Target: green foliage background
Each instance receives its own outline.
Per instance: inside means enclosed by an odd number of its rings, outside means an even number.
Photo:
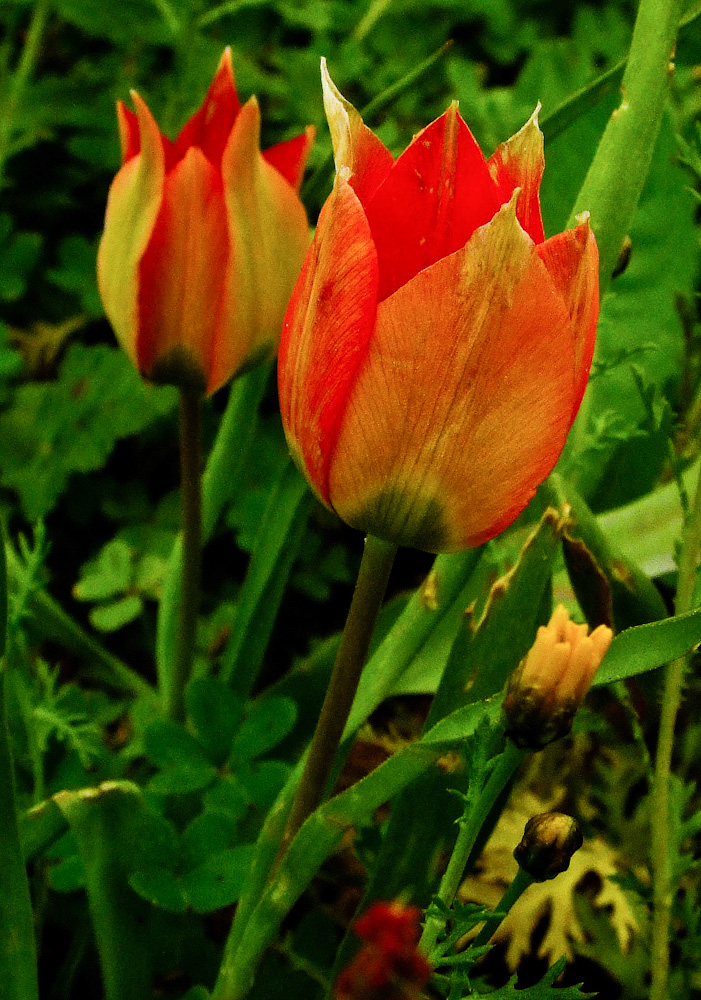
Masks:
[[[108,188],[120,163],[114,103],[138,89],[170,137],[200,104],[225,45],[231,45],[239,95],[258,94],[263,113],[263,146],[273,145],[313,123],[318,131],[303,195],[312,224],[330,187],[329,140],[321,100],[318,60],[325,55],[337,87],[361,109],[451,40],[453,45],[369,123],[395,154],[454,98],[486,155],[521,126],[539,100],[547,145],[542,201],[547,236],[562,229],[618,95],[614,86],[562,131],[553,128],[562,102],[626,56],[635,13],[634,3],[537,0],[101,0],[6,0],[0,10],[0,506],[12,543],[8,701],[21,807],[51,803],[24,827],[25,854],[36,860],[33,874],[47,998],[101,997],[86,899],[148,928],[137,944],[122,927],[136,970],[150,964],[161,996],[200,998],[197,986],[213,983],[225,933],[222,913],[241,896],[255,838],[311,729],[359,557],[361,539],[312,502],[288,459],[270,378],[248,460],[229,492],[205,561],[196,682],[188,690],[188,729],[155,717],[144,680],[153,681],[156,609],[179,519],[175,393],[144,384],[115,344],[95,288],[95,256]],[[696,21],[681,35],[671,98],[634,225],[630,263],[603,300],[589,416],[560,467],[596,513],[617,508],[680,476],[698,457],[701,410],[698,190],[701,185],[701,148],[694,123],[701,109],[701,32]],[[323,997],[338,937],[324,900],[316,899],[266,961],[254,996]],[[455,587],[456,615],[473,599],[482,607],[491,581],[514,562],[524,536],[518,533],[492,549],[468,588]],[[434,690],[457,627],[418,649],[409,693]],[[401,555],[394,602],[386,611],[380,635],[387,633],[430,563],[420,554]],[[694,996],[693,962],[701,950],[694,884],[683,900],[690,913],[676,983],[685,996]],[[619,526],[617,540],[635,552],[649,540],[636,517]],[[205,416],[206,447],[211,446],[226,402],[227,388],[214,397]],[[648,557],[667,573],[673,570],[671,538],[657,536]],[[612,948],[601,961],[612,977],[636,977]],[[693,725],[684,750],[692,777],[699,732]],[[127,985],[117,964],[107,990],[112,1000]],[[553,973],[525,993],[535,999],[551,994]],[[223,683],[242,661],[248,664],[239,691]],[[112,781],[94,802],[78,790]],[[259,574],[248,590],[243,580],[252,558]],[[677,510],[676,494],[659,515],[666,523]],[[591,916],[591,941],[609,934]],[[679,823],[688,822],[688,807],[679,804]],[[507,982],[496,996],[516,995]]]

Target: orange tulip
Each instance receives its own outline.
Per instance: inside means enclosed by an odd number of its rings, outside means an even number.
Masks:
[[[496,535],[514,520],[556,463],[583,396],[593,352],[598,306],[598,254],[587,217],[571,230],[544,240],[538,190],[543,170],[543,140],[535,116],[486,161],[454,105],[417,135],[396,161],[337,90],[322,63],[324,100],[335,152],[336,176],[284,320],[279,359],[279,383],[282,415],[291,451],[319,498],[349,524],[389,541],[437,552],[473,547]]]
[[[254,96],[241,108],[235,91],[230,49],[226,50],[204,101],[173,143],[163,136],[144,101],[132,92],[136,114],[117,103],[123,163],[110,188],[103,234],[98,253],[98,282],[105,310],[120,343],[140,371],[150,379],[201,388],[211,394],[241,369],[275,351],[284,312],[308,244],[307,216],[297,194],[314,129],[261,153],[259,144],[260,112]]]

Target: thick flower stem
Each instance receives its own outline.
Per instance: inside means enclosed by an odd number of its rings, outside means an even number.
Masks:
[[[437,896],[447,907],[452,904],[463,877],[465,869],[482,827],[492,808],[523,760],[524,752],[508,739],[504,752],[497,758],[494,768],[481,793],[467,815],[460,822],[459,833],[449,862],[440,884]],[[427,918],[418,948],[430,959],[439,936],[445,924],[445,919],[438,915]]]
[[[301,778],[288,820],[280,851],[280,858],[303,823],[322,801],[365,662],[377,616],[384,597],[397,546],[368,534],[349,612],[332,674]]]
[[[653,887],[653,909],[651,955],[651,977],[650,1000],[666,1000],[669,965],[669,932],[674,891],[671,848],[670,781],[675,723],[681,700],[687,658],[683,657],[668,665],[666,669],[651,801],[651,864]],[[696,571],[701,555],[701,473],[697,485],[693,507],[687,516],[679,565],[675,610],[679,614],[691,610],[693,603]]]
[[[178,616],[177,637],[173,667],[165,693],[165,714],[170,718],[183,722],[185,715],[184,693],[191,673],[195,642],[200,585],[201,543],[201,397],[197,392],[182,388],[179,395],[181,488],[182,502],[182,580]]]

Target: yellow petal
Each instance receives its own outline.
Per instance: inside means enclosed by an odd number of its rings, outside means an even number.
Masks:
[[[109,192],[103,233],[98,251],[97,269],[99,290],[107,316],[121,345],[133,361],[137,364],[137,340],[138,318],[137,313],[139,264],[149,242],[161,204],[165,172],[163,147],[159,130],[148,108],[137,94],[133,93],[140,133],[140,153],[125,164],[115,177]]]
[[[241,109],[222,155],[222,176],[231,254],[226,280],[223,323],[211,357],[209,392],[213,391],[252,358],[275,353],[285,309],[303,261],[309,239],[309,230],[305,211],[293,188],[277,170],[263,159],[259,147],[260,115],[257,101],[252,97]]]

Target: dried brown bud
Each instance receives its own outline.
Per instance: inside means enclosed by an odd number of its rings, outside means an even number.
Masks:
[[[565,607],[560,604],[555,608],[548,625],[539,627],[534,645],[508,681],[504,704],[504,709],[509,725],[509,734],[519,747],[539,749],[569,733],[574,716],[591,686],[596,672],[613,638],[613,632],[603,624],[588,635],[588,625],[572,623]]]
[[[568,869],[573,854],[583,845],[583,838],[577,822],[574,818],[563,813],[552,812],[540,814],[531,818],[526,824],[522,840],[514,851],[514,855],[521,869],[538,882],[549,880]]]

